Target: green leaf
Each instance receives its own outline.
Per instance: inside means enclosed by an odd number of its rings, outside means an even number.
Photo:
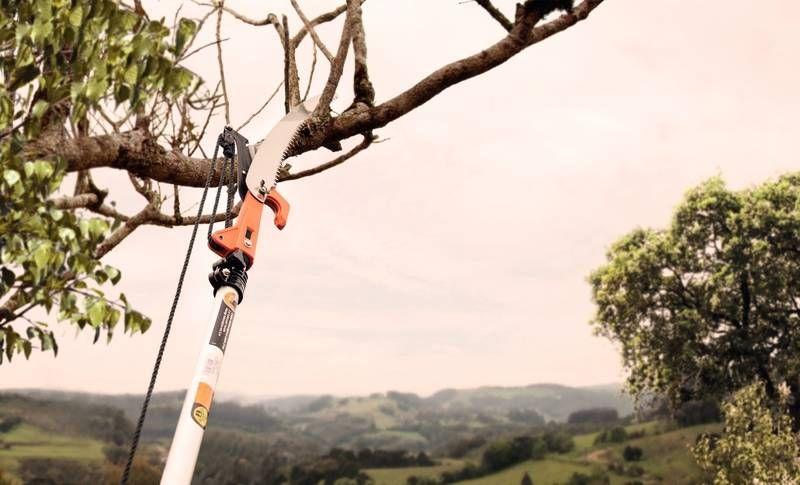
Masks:
[[[133,87],[137,83],[139,70],[139,63],[132,63],[126,70],[124,74],[123,78],[126,84]]]
[[[108,276],[112,284],[116,285],[120,280],[121,276],[121,272],[117,269],[113,267],[107,266],[105,268],[105,272]]]
[[[45,179],[49,177],[54,173],[54,169],[53,165],[48,161],[42,160],[38,160],[33,163],[33,174],[41,180]]]
[[[6,287],[10,287],[15,282],[16,276],[14,272],[6,267],[2,267],[0,270],[0,278],[2,282]]]
[[[70,24],[76,28],[80,26],[83,20],[83,9],[82,5],[79,1],[71,12],[69,16],[69,20]]]
[[[32,344],[29,340],[25,340],[23,341],[22,342],[22,346],[25,357],[27,360],[30,356],[32,351]]]
[[[20,174],[16,170],[10,169],[6,169],[3,173],[3,177],[7,184],[11,186],[15,185],[21,179]]]
[[[197,24],[193,21],[185,18],[181,18],[176,32],[175,49],[175,53],[179,55],[183,53],[184,48],[197,30]]]
[[[32,256],[35,264],[37,268],[42,269],[46,268],[51,256],[51,246],[49,242],[46,242],[39,245],[34,251]]]
[[[93,327],[98,328],[101,326],[106,316],[107,310],[107,306],[105,302],[101,300],[96,300],[89,308],[87,314],[89,318],[90,323]]]
[[[89,99],[93,101],[97,101],[105,93],[108,88],[108,80],[101,78],[92,78],[87,85],[86,91],[86,95]]]
[[[41,118],[48,108],[49,104],[46,100],[38,100],[34,105],[31,111],[32,116],[37,119]]]
[[[10,91],[14,91],[37,78],[40,73],[39,68],[33,64],[28,64],[14,70],[11,76],[11,81],[8,90]]]

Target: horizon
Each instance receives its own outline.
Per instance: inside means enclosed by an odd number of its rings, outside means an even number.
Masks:
[[[405,394],[413,394],[422,398],[428,398],[443,391],[471,391],[483,389],[517,389],[543,386],[553,386],[572,389],[593,389],[617,387],[621,395],[630,396],[625,389],[624,383],[610,383],[580,386],[573,386],[550,382],[540,382],[535,384],[502,386],[496,385],[480,385],[473,387],[463,387],[459,388],[443,387],[431,393],[418,393],[396,389],[390,389],[368,393],[352,394],[318,393],[307,393],[272,395],[266,394],[250,394],[238,392],[221,392],[219,397],[236,396],[268,400],[298,397],[307,397],[330,396],[336,398],[369,397],[375,394],[387,395],[390,391]],[[142,393],[125,392],[119,393],[108,393],[60,388],[19,387],[15,388],[0,388],[0,394],[21,392],[40,391],[70,394],[84,394],[106,396],[138,396]],[[164,389],[153,392],[156,394],[185,393],[187,388],[181,389]]]

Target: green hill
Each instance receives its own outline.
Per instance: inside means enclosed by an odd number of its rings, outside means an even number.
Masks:
[[[677,485],[698,483],[700,472],[689,452],[689,446],[694,443],[698,433],[719,431],[721,424],[702,425],[661,432],[662,424],[653,422],[627,427],[628,432],[644,431],[647,435],[617,444],[593,444],[597,433],[575,436],[576,449],[565,455],[548,454],[543,460],[528,460],[493,474],[459,483],[471,485],[518,485],[526,472],[536,485],[552,485],[566,483],[574,473],[589,475],[599,472],[608,474],[611,485],[620,485],[637,480],[643,483],[666,483]],[[423,469],[387,469],[367,471],[377,485],[404,485],[410,476],[437,478],[440,472],[460,467],[462,462],[447,460],[442,466]],[[623,462],[622,451],[627,446],[635,446],[643,449],[643,460],[631,463]],[[629,470],[632,465],[642,468],[644,475],[634,477],[629,474],[610,471],[608,465],[613,463],[623,463]],[[480,453],[471,455],[471,461],[478,462]]]

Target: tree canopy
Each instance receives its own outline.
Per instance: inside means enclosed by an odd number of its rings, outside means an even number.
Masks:
[[[670,226],[664,230],[636,229],[616,242],[607,253],[607,262],[591,274],[590,280],[597,309],[593,324],[598,333],[620,344],[624,366],[630,371],[628,383],[635,394],[664,393],[676,404],[687,400],[711,397],[719,399],[751,383],[755,376],[763,381],[767,398],[777,403],[779,385],[785,382],[792,397],[791,412],[796,424],[800,414],[800,361],[797,357],[800,346],[800,238],[800,174],[788,174],[759,186],[737,191],[729,190],[720,178],[714,178],[689,191],[676,210]]]

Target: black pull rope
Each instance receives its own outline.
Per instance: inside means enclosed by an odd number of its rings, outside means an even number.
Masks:
[[[212,213],[216,215],[222,191],[222,186],[227,185],[228,192],[227,193],[228,199],[226,203],[226,211],[225,228],[232,226],[232,217],[233,197],[235,190],[235,185],[233,169],[233,162],[231,157],[225,157],[221,169],[221,173],[212,209]],[[214,221],[213,217],[208,228],[208,237],[210,238],[213,231]]]
[[[206,197],[215,169],[221,139],[221,135],[215,147],[211,167],[207,174],[204,188],[199,205],[197,215],[177,285],[176,290],[162,338],[154,365],[149,384],[142,406],[140,414],[133,437],[126,465],[121,480],[121,485],[127,485],[131,470],[149,405],[157,378],[181,292],[197,233]],[[216,214],[216,202],[211,218],[212,224]],[[224,165],[220,180],[221,187],[224,170]],[[219,200],[219,190],[216,198]]]
[[[227,228],[232,226],[232,214],[234,201],[234,197],[237,188],[236,185],[234,162],[232,158],[228,160],[228,175],[227,198],[226,212],[225,227]]]

